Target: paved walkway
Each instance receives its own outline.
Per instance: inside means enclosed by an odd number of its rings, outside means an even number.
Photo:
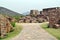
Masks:
[[[56,38],[49,34],[43,29],[41,28],[39,23],[23,23],[19,24],[19,23],[16,25],[22,25],[23,27],[23,29],[21,33],[12,39],[13,40],[58,40]]]

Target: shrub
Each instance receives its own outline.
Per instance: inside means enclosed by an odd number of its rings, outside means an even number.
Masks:
[[[11,24],[14,28],[15,26],[15,22],[11,22]]]

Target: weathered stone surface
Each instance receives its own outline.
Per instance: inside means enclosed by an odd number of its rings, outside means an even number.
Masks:
[[[2,15],[0,15],[0,34],[1,38],[4,38],[7,34],[8,33],[13,29],[13,28],[10,23],[8,19]]]
[[[30,15],[28,15],[20,19],[19,20],[20,23],[38,23],[48,21],[46,16],[45,16],[41,14],[40,13],[38,10],[31,10],[30,13]]]
[[[54,8],[50,8],[42,9],[44,10],[40,11],[40,14],[38,10],[32,10],[30,11],[30,15],[26,16],[25,16],[24,20],[22,17],[23,21],[22,19],[23,23],[25,22],[26,23],[39,23],[49,21],[49,27],[54,28],[60,28],[60,7],[55,7]],[[20,20],[19,19],[19,21],[20,21]]]
[[[54,7],[56,8],[48,8],[44,10],[47,10],[47,12],[49,16],[49,27],[52,28],[60,28],[60,8],[58,7]]]
[[[10,16],[5,15],[5,17],[11,22],[13,22],[18,21],[16,19]]]
[[[41,13],[37,10],[31,10],[30,13],[31,16],[36,16],[40,14]]]

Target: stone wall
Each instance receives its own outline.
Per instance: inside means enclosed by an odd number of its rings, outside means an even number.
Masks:
[[[43,9],[47,11],[49,20],[49,27],[52,28],[60,28],[60,8],[58,7],[54,7],[56,8],[51,8]]]
[[[36,16],[40,14],[41,13],[37,10],[31,10],[30,13],[31,16]]]
[[[8,19],[2,15],[0,15],[0,34],[1,38],[2,38],[6,37],[7,33],[9,33],[13,28]]]

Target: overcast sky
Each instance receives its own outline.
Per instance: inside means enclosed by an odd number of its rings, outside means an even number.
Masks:
[[[44,8],[55,7],[60,7],[60,0],[0,0],[0,6],[10,9],[17,12],[22,13],[26,12],[32,9],[41,10]]]

